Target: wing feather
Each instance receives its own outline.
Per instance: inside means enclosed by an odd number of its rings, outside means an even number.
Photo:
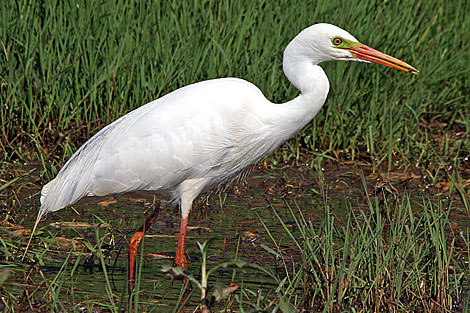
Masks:
[[[101,130],[76,151],[61,170],[55,179],[45,185],[41,193],[41,210],[46,212],[59,210],[74,203],[85,196],[99,196],[136,190],[174,190],[185,180],[203,181],[205,185],[209,187],[240,173],[252,162],[267,154],[272,149],[259,140],[260,132],[268,131],[252,111],[253,103],[268,102],[256,86],[239,79],[218,79],[187,86],[149,103],[125,115]]]

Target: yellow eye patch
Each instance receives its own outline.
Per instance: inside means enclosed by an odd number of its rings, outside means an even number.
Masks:
[[[331,41],[333,46],[334,47],[336,48],[347,49],[351,47],[357,47],[361,46],[361,43],[357,42],[354,42],[347,39],[345,39],[339,36],[335,36],[337,37],[333,37]]]

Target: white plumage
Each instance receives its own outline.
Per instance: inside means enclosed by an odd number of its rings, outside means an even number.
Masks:
[[[234,78],[214,79],[186,86],[147,104],[127,114],[104,128],[83,145],[69,160],[54,180],[45,185],[41,193],[41,206],[36,224],[45,213],[62,209],[76,202],[85,196],[101,196],[138,190],[148,190],[169,193],[181,206],[182,221],[176,263],[185,267],[184,242],[187,219],[194,199],[200,194],[240,174],[249,166],[273,151],[308,123],[318,112],[326,100],[330,83],[318,63],[333,60],[350,60],[379,63],[413,73],[418,72],[407,64],[361,44],[351,35],[338,27],[328,24],[316,24],[304,30],[291,41],[284,52],[283,69],[288,79],[302,94],[287,103],[275,104],[268,101],[257,87],[246,81]]]
[[[104,128],[83,145],[70,159],[56,177],[43,188],[41,195],[41,211],[56,211],[72,204],[85,196],[96,196],[140,190],[170,191],[174,199],[178,200],[185,196],[193,199],[200,193],[240,173],[248,166],[268,154],[302,128],[316,113],[324,101],[327,93],[306,103],[304,97],[295,99],[289,104],[278,105],[269,103],[257,87],[241,79],[228,78],[205,81],[184,87],[133,111]],[[290,115],[290,123],[285,123],[286,114]]]

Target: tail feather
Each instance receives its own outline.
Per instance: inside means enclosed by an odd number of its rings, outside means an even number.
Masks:
[[[39,211],[23,257],[24,258],[27,252],[34,234],[40,221],[48,212],[62,209],[73,204],[88,194],[93,178],[93,165],[110,137],[107,135],[127,118],[123,117],[102,129],[78,149],[66,163],[55,178],[48,183],[42,188],[40,199],[41,207]]]
[[[41,191],[40,202],[42,207],[44,206],[45,200],[50,189],[51,185],[54,180],[51,181],[45,185],[43,187]]]
[[[33,237],[36,231],[38,224],[47,213],[49,211],[54,211],[49,209],[45,206],[45,200],[47,197],[49,191],[54,182],[54,180],[52,180],[44,186],[43,187],[41,191],[40,201],[41,203],[41,207],[38,212],[38,213],[33,229],[31,233],[26,247],[23,255],[22,259],[24,259],[28,251]]]
[[[74,167],[66,169],[68,165],[66,165],[56,178],[44,185],[41,191],[40,201],[41,205],[31,234],[23,256],[24,260],[38,225],[42,218],[50,211],[57,211],[74,203],[80,199],[86,192],[86,188],[82,190],[77,194],[77,186],[80,182],[83,176],[78,174],[74,175],[80,167]]]
[[[25,257],[27,253],[33,237],[37,228],[38,225],[42,218],[47,212],[41,208],[38,213],[33,229],[31,233],[25,250],[22,259],[24,260]]]

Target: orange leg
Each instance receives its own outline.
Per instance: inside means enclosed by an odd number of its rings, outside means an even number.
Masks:
[[[129,264],[128,266],[129,270],[128,275],[128,287],[129,293],[132,291],[134,279],[135,269],[136,255],[141,242],[143,237],[145,233],[155,221],[157,219],[160,212],[160,205],[159,203],[155,205],[155,209],[152,213],[146,220],[145,222],[132,237],[130,240],[128,254],[128,260]]]
[[[181,220],[179,236],[176,252],[175,261],[176,265],[184,268],[187,269],[187,262],[184,251],[185,245],[186,232],[188,220],[188,218],[182,218]]]
[[[180,229],[178,242],[176,251],[175,260],[176,265],[187,269],[187,262],[184,251],[185,245],[186,232],[187,228],[188,218],[187,217],[181,219]],[[185,308],[184,304],[187,300],[192,288],[189,283],[180,302],[180,306],[177,312],[184,312]],[[187,280],[185,277],[183,280],[183,285],[187,284]]]

